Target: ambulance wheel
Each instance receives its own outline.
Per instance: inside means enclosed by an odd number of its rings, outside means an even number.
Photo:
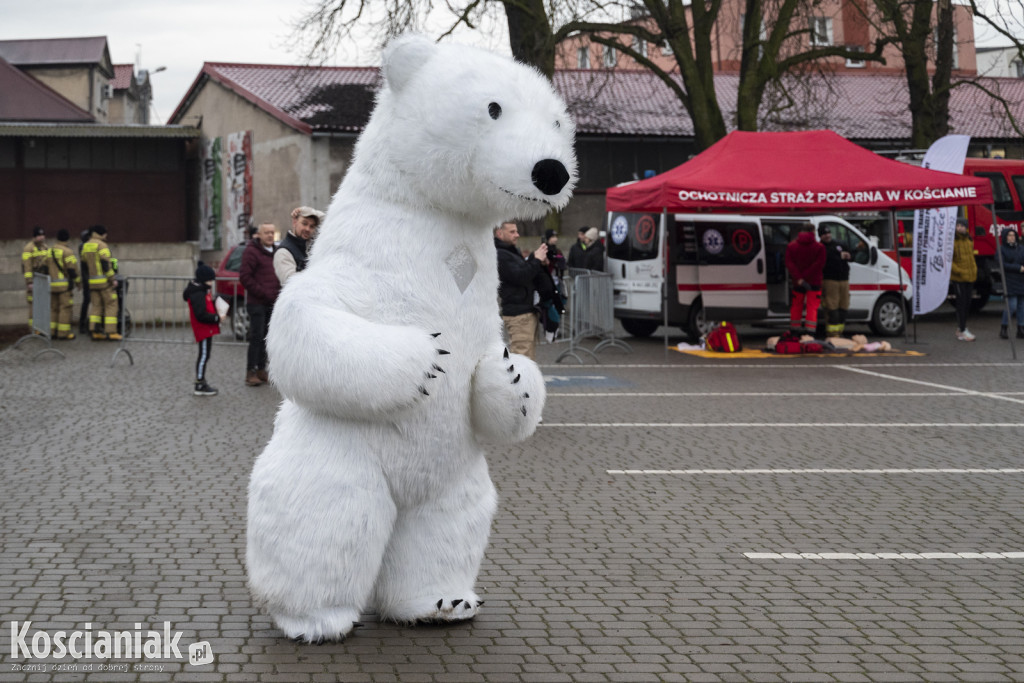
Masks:
[[[640,338],[650,337],[657,329],[660,325],[659,321],[653,320],[624,318],[620,320],[624,330],[632,336]]]
[[[694,342],[702,337],[710,331],[712,324],[706,319],[705,310],[701,299],[697,299],[690,307],[687,325],[683,330]]]
[[[875,306],[870,323],[872,329],[878,335],[891,337],[900,335],[904,332],[906,320],[906,309],[896,294],[889,294],[880,298]]]

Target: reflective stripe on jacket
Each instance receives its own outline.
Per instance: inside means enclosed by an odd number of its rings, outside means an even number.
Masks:
[[[47,260],[49,256],[48,248],[45,243],[37,245],[34,240],[27,243],[23,249],[22,256],[22,267],[23,273],[26,283],[31,282],[33,272],[48,273]]]
[[[114,277],[113,260],[107,244],[98,236],[94,236],[82,246],[82,260],[87,264],[90,275],[88,282],[91,289],[101,289],[111,283]]]
[[[78,260],[74,252],[66,243],[58,242],[53,248],[49,250],[47,262],[51,281],[50,286],[51,293],[59,293],[67,291],[70,285],[80,283],[77,266]]]

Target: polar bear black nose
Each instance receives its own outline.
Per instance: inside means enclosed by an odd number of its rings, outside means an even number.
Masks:
[[[562,163],[553,159],[545,159],[536,163],[532,172],[532,180],[534,185],[546,195],[555,195],[568,183],[570,177],[568,172]]]

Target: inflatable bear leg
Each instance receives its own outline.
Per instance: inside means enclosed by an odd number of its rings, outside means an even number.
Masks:
[[[463,621],[475,617],[481,602],[473,589],[487,543],[492,519],[497,505],[497,495],[488,474],[486,462],[481,454],[469,467],[465,475],[451,482],[443,494],[417,507],[400,509],[374,591],[374,604],[382,618],[402,623]]]
[[[286,401],[282,408],[275,434],[255,465],[250,483],[247,558],[250,589],[255,599],[264,606],[287,636],[313,642],[342,639],[355,627],[361,610],[368,604],[397,513],[388,486],[367,445],[335,421],[305,413]]]

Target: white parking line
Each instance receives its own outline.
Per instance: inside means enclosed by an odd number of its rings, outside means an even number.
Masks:
[[[804,362],[793,359],[786,359],[784,363],[740,363],[736,362],[722,363],[683,364],[661,363],[635,364],[616,364],[584,365],[540,364],[540,368],[547,368],[563,370],[588,368],[586,369],[649,369],[653,368],[660,369],[700,370],[707,368],[745,368],[778,369],[782,370],[797,369],[805,370],[810,367],[826,369],[835,366],[814,362]],[[972,362],[958,363],[898,362],[887,363],[869,362],[864,365],[871,368],[899,367],[921,368],[934,367],[1007,367],[1024,369],[1024,362]]]
[[[815,468],[797,469],[777,469],[618,469],[606,470],[606,474],[639,475],[756,475],[763,474],[782,475],[805,474],[866,474],[873,475],[884,474],[1024,474],[1024,469],[1012,468],[900,468],[866,469]]]
[[[930,392],[771,392],[610,392],[562,392],[548,391],[547,396],[570,397],[649,397],[664,398],[687,397],[830,397],[838,398],[877,397],[911,398],[918,397],[963,397],[969,395],[962,391]],[[1001,395],[1005,396],[1024,395],[1024,392],[990,392],[996,396]]]
[[[968,395],[989,398],[1017,403],[1024,404],[1024,399],[1019,399],[994,393],[983,392],[947,385],[884,374],[846,365],[835,366],[839,369],[848,371],[891,380],[959,392]]]
[[[551,423],[545,422],[538,425],[538,428],[696,428],[782,428],[786,429],[799,428],[867,428],[878,429],[893,428],[897,429],[910,428],[1008,428],[1015,429],[1024,428],[1023,422],[996,423],[922,423],[888,423],[866,422],[830,423],[792,423],[770,422],[748,423],[740,422],[702,423],[578,423]]]
[[[922,552],[918,553],[908,552],[837,552],[803,553],[745,552],[744,556],[752,560],[937,560],[988,560],[1011,559],[1024,559],[1024,552],[1013,551],[1009,552]]]

